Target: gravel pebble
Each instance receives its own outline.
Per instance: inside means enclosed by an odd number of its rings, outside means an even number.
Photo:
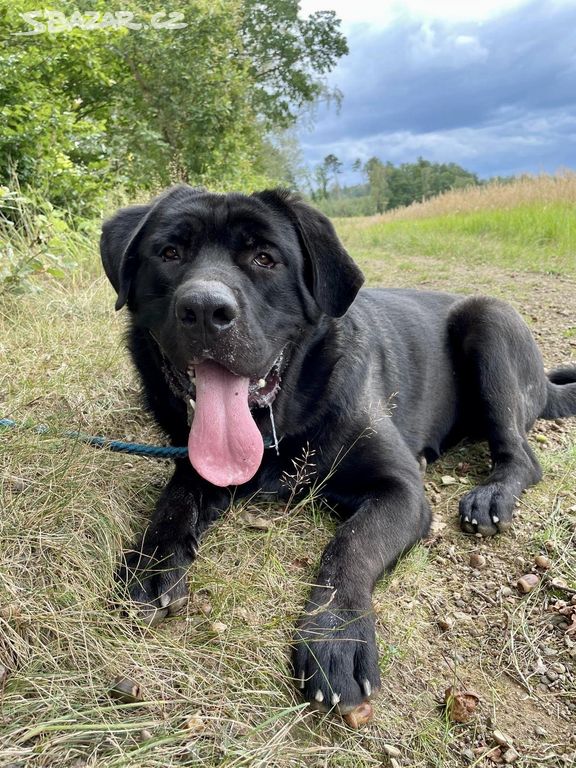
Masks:
[[[401,750],[393,745],[385,744],[383,746],[383,750],[385,754],[392,758],[401,756]]]
[[[544,555],[539,555],[535,557],[534,561],[537,567],[542,568],[540,569],[546,570],[551,567],[551,562],[549,558]]]
[[[541,578],[536,574],[528,573],[530,574],[526,574],[517,581],[517,585],[520,590],[524,593],[528,593],[532,591],[538,584]]]
[[[508,748],[502,755],[503,759],[506,764],[511,764],[515,762],[519,757],[518,752],[512,748]]]
[[[479,553],[474,552],[470,554],[469,560],[469,564],[472,568],[479,569],[486,567],[486,559],[483,555]]]
[[[440,628],[444,631],[450,630],[453,626],[454,622],[450,617],[443,617],[437,619],[437,623]]]
[[[494,739],[499,745],[509,747],[512,745],[512,739],[508,735],[503,732],[499,730],[494,730],[492,735]]]

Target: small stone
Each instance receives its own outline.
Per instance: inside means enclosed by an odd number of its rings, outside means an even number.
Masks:
[[[402,754],[400,749],[392,745],[384,744],[383,749],[384,753],[390,757],[395,758],[399,758]]]
[[[511,595],[512,594],[512,590],[510,587],[506,586],[502,586],[500,589],[500,593],[502,597],[507,597]]]
[[[343,716],[343,719],[349,727],[356,729],[360,728],[370,721],[373,716],[373,712],[372,705],[367,700],[350,712]]]
[[[524,593],[528,593],[532,591],[538,584],[541,578],[536,574],[528,573],[530,574],[526,574],[517,581],[517,585],[520,590]]]
[[[502,749],[499,747],[495,747],[486,753],[483,751],[478,754],[483,754],[489,761],[493,763],[500,764],[503,762],[502,757]]]
[[[457,484],[458,480],[452,476],[448,475],[446,475],[441,478],[442,485],[446,486],[448,485]]]
[[[472,763],[476,760],[476,756],[473,751],[473,750],[469,749],[465,749],[462,751],[462,755],[468,762]]]
[[[562,663],[558,662],[554,662],[554,663],[550,665],[550,669],[556,673],[560,675],[565,674],[566,672],[566,668]]]
[[[195,732],[200,731],[204,729],[206,725],[204,719],[200,716],[200,712],[198,712],[185,720],[184,726],[187,730]]]
[[[273,522],[266,518],[247,512],[242,515],[242,519],[249,528],[261,530],[268,530],[274,527]]]
[[[539,656],[537,660],[534,664],[533,667],[534,674],[543,675],[547,672],[547,668],[543,661]]]
[[[147,729],[142,729],[139,735],[139,739],[142,743],[143,742],[147,741],[153,738],[153,734]]]
[[[510,747],[502,755],[503,759],[506,764],[511,764],[518,760],[519,756],[518,752],[514,749]]]
[[[551,562],[549,558],[543,555],[537,555],[534,560],[536,566],[544,570],[548,570],[551,566]]]
[[[474,713],[477,707],[479,700],[479,696],[475,693],[471,691],[459,691],[451,686],[445,690],[444,700],[449,717],[453,722],[466,723]]]
[[[492,581],[487,581],[484,586],[487,591],[492,591],[496,590],[497,586],[498,586],[496,582]]]
[[[551,669],[549,669],[545,674],[546,678],[552,682],[556,681],[558,678],[558,673],[557,673]]]
[[[486,558],[482,554],[478,553],[472,553],[469,558],[469,565],[473,568],[480,569],[485,567],[486,563]]]
[[[538,443],[543,444],[547,444],[548,440],[546,436],[542,434],[535,434],[535,439]]]
[[[492,735],[494,740],[501,746],[510,747],[512,744],[512,739],[508,735],[503,732],[499,730],[494,730]]]
[[[547,734],[546,730],[543,727],[539,726],[535,726],[534,731],[535,734],[540,737],[545,737]]]
[[[212,612],[213,608],[211,603],[207,600],[202,600],[204,601],[199,602],[197,606],[199,612],[208,617]]]
[[[549,552],[553,552],[556,550],[557,546],[556,542],[553,540],[548,540],[544,542],[544,546],[547,551]]]
[[[450,630],[453,626],[454,622],[450,617],[444,617],[442,618],[438,618],[437,621],[438,626],[444,631]]]
[[[554,577],[550,582],[551,586],[556,587],[561,589],[567,587],[567,583],[565,579],[558,577]]]
[[[211,623],[210,628],[212,632],[219,635],[224,633],[228,628],[228,625],[218,621]]]
[[[141,689],[139,684],[133,680],[128,678],[118,678],[109,690],[109,695],[113,698],[123,703],[132,703],[143,700],[142,699]]]
[[[544,655],[549,657],[558,655],[558,651],[557,650],[549,646],[543,645],[541,647],[542,652]]]

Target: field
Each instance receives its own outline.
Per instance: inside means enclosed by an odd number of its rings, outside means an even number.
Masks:
[[[487,473],[486,446],[460,446],[426,471],[425,482],[435,519],[430,539],[415,548],[379,586],[374,594],[383,686],[375,702],[375,718],[363,731],[351,731],[339,719],[310,712],[294,691],[287,665],[292,628],[335,522],[316,500],[286,508],[257,500],[233,509],[205,538],[190,580],[191,600],[185,613],[150,630],[124,618],[114,598],[113,575],[122,546],[132,540],[170,472],[169,463],[99,451],[53,433],[70,429],[140,442],[163,441],[140,408],[138,387],[122,344],[124,317],[113,312],[113,293],[100,269],[95,241],[77,251],[78,268],[63,278],[44,277],[40,292],[0,298],[0,417],[50,426],[43,436],[26,429],[0,431],[0,766],[15,768],[164,768],[168,766],[294,768],[328,768],[493,766],[512,758],[520,768],[573,765],[576,758],[576,476],[576,419],[537,423],[530,440],[544,467],[545,480],[520,498],[514,530],[491,541],[462,535],[456,526],[457,498]],[[339,232],[372,284],[491,293],[507,298],[529,322],[549,366],[576,360],[576,181],[569,175],[458,193],[384,217],[337,221]],[[441,705],[447,687],[476,692],[479,704],[468,723],[452,723]],[[130,678],[141,687],[141,700],[123,702],[108,695],[117,678]],[[541,577],[535,590],[522,594],[517,579],[533,571]],[[498,746],[494,731],[503,731],[513,748]],[[538,554],[548,559],[547,570],[535,565]]]

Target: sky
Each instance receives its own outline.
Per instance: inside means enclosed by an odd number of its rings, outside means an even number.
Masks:
[[[339,111],[334,104],[317,106],[312,126],[301,125],[299,136],[305,162],[311,168],[332,152],[344,163],[344,181],[351,184],[361,178],[350,169],[357,157],[364,162],[372,156],[395,163],[413,162],[420,156],[435,162],[455,162],[485,178],[496,175],[548,172],[567,167],[576,168],[576,0],[357,0],[301,0],[302,13],[331,9],[340,17],[350,50],[328,77],[329,86],[338,88],[344,96]]]

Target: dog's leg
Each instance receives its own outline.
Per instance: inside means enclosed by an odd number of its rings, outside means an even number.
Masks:
[[[546,401],[546,381],[541,355],[527,327],[519,316],[509,305],[495,299],[476,297],[464,301],[456,308],[451,321],[452,344],[457,346],[456,352],[466,391],[465,402],[474,415],[477,432],[488,440],[493,468],[486,481],[466,494],[460,501],[460,520],[463,531],[490,536],[511,526],[515,502],[524,489],[540,480],[542,474],[537,458],[527,442],[527,433],[542,410]]]
[[[196,554],[200,537],[213,521],[229,506],[230,496],[228,492],[205,483],[198,476],[187,461],[177,461],[174,474],[159,499],[149,524],[140,541],[134,548],[124,554],[123,563],[118,573],[118,581],[127,588],[131,599],[137,607],[139,617],[151,624],[156,623],[169,614],[177,613],[186,602],[188,594],[186,573]]]
[[[428,531],[430,511],[425,499],[417,461],[403,445],[389,451],[383,446],[380,454],[390,454],[390,466],[386,465],[387,455],[379,466],[354,462],[349,471],[343,471],[348,493],[335,494],[353,513],[340,527],[323,554],[317,579],[297,628],[293,659],[295,679],[304,696],[319,709],[328,710],[334,707],[343,714],[352,710],[379,688],[380,682],[374,622],[371,605],[371,596],[375,583],[384,571],[392,567],[399,557]],[[362,492],[362,484],[370,486],[370,493]]]

